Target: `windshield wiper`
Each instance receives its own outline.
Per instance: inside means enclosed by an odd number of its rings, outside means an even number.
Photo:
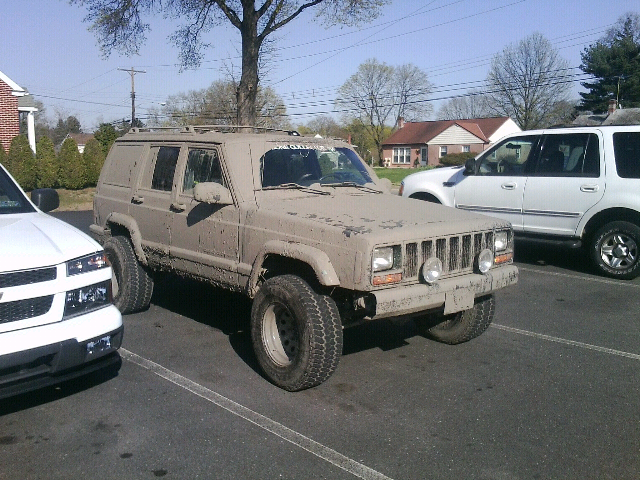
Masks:
[[[307,192],[315,193],[321,195],[330,195],[330,192],[322,190],[319,190],[310,186],[305,186],[295,183],[285,183],[285,184],[263,187],[262,190],[290,189],[295,189]]]
[[[346,182],[332,183],[325,183],[321,184],[322,186],[337,187],[352,187],[374,193],[379,194],[384,192],[375,188],[371,187],[366,184],[362,185],[352,181],[344,181]]]

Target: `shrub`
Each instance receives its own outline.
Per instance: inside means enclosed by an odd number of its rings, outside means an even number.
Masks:
[[[478,153],[468,152],[463,152],[461,153],[448,154],[440,158],[440,164],[447,166],[451,166],[464,165],[467,160],[475,157]]]
[[[57,186],[58,182],[58,166],[53,143],[49,137],[44,136],[37,142],[36,151],[36,158],[38,175],[37,184],[37,188],[52,188]]]
[[[72,190],[77,190],[84,187],[85,181],[84,163],[82,159],[82,156],[78,150],[77,143],[71,138],[67,138],[62,144],[60,152],[58,156],[59,172],[59,178],[60,186]]]
[[[28,141],[26,135],[19,135],[14,137],[11,143],[9,152],[7,156],[7,168],[12,175],[24,190],[33,190],[37,185],[37,168],[35,158]]]
[[[85,173],[85,186],[93,186],[97,185],[99,175],[103,164],[105,160],[105,156],[103,152],[101,144],[95,139],[90,139],[86,144],[83,154],[83,158]]]

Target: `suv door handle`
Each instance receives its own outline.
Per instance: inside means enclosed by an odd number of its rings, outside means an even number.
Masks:
[[[587,193],[593,193],[598,191],[599,189],[599,185],[595,184],[597,185],[582,185],[580,188],[581,191]]]
[[[509,183],[505,183],[501,185],[501,188],[507,190],[513,190],[516,188],[517,184],[515,182],[511,182]]]
[[[172,203],[171,206],[172,209],[178,211],[182,211],[186,210],[186,205],[183,203]]]
[[[132,203],[138,204],[142,204],[144,201],[144,197],[136,195],[134,195],[131,200]]]

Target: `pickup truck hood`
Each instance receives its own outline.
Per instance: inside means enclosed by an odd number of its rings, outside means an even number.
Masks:
[[[99,245],[88,236],[66,223],[40,212],[26,214],[0,215],[0,236],[1,240],[0,257],[0,272],[24,270],[59,264],[71,259],[95,252],[101,249]]]
[[[427,228],[432,236],[467,232],[507,225],[504,221],[427,202],[386,194],[374,194],[368,193],[348,194],[300,196],[287,199],[273,199],[260,206],[259,210],[289,220],[323,227],[323,230],[340,229],[344,236],[367,235],[373,236],[384,235],[387,240],[392,240],[396,231],[399,238],[423,237]]]

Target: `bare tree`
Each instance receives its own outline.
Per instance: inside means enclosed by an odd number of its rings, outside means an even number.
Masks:
[[[150,112],[149,123],[155,125],[192,125],[203,124],[236,125],[236,96],[237,84],[232,81],[215,81],[208,88],[181,93],[169,97],[162,108]],[[259,88],[256,97],[256,117],[255,126],[270,128],[285,128],[288,124],[288,119],[283,101],[271,87]]]
[[[478,90],[473,90],[464,95],[452,98],[440,107],[438,111],[437,118],[441,120],[451,120],[481,118],[491,116],[492,112],[488,106],[486,94]]]
[[[517,44],[510,45],[494,58],[487,78],[488,92],[490,99],[490,107],[495,114],[509,116],[524,130],[548,126],[552,121],[549,117],[554,113],[558,102],[566,101],[571,79],[568,73],[568,62],[559,56],[548,40],[538,33],[534,33]]]
[[[103,52],[107,57],[115,48],[127,54],[136,54],[146,39],[146,34],[150,27],[143,17],[159,14],[183,20],[184,24],[169,37],[180,49],[180,59],[183,67],[194,67],[199,65],[204,56],[203,51],[212,46],[202,38],[212,28],[228,23],[239,31],[241,40],[242,69],[237,91],[237,123],[244,125],[255,125],[257,113],[256,104],[259,80],[258,68],[261,51],[267,37],[293,20],[306,10],[316,7],[317,15],[325,19],[326,25],[343,24],[355,24],[369,21],[377,16],[381,7],[391,0],[265,0],[261,2],[254,0],[70,0],[71,4],[86,6],[88,11],[85,21],[90,22]]]
[[[366,130],[375,145],[379,159],[382,158],[382,143],[389,134],[390,126],[397,124],[399,118],[406,115],[411,120],[417,119],[428,114],[432,108],[427,102],[431,87],[426,74],[413,65],[405,65],[396,68],[373,59],[369,59],[358,67],[358,71],[345,82],[339,90],[336,106],[343,114],[347,124],[357,119]]]

